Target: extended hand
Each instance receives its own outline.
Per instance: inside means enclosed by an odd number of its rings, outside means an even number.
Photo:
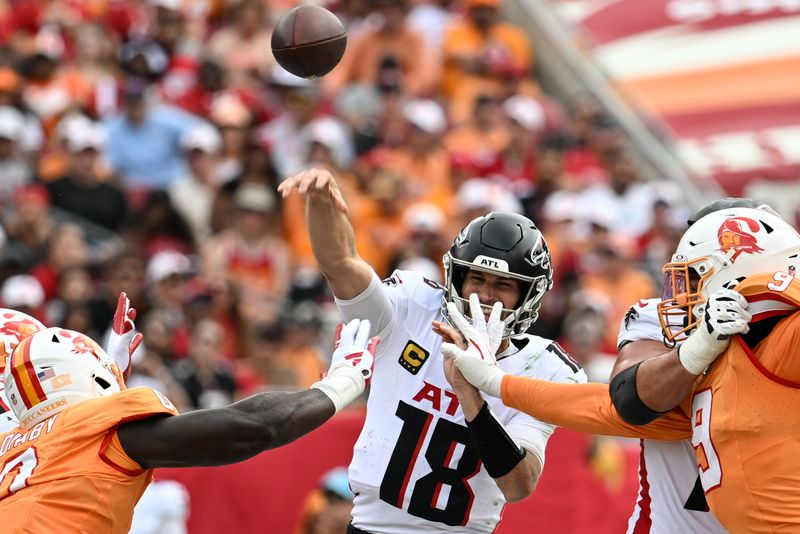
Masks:
[[[748,303],[741,294],[733,290],[721,289],[711,295],[705,305],[704,314],[698,326],[687,339],[679,349],[679,360],[686,370],[695,375],[702,373],[715,358],[725,351],[729,344],[730,336],[749,332],[749,322],[753,316],[747,311]]]
[[[493,305],[488,323],[485,318],[477,294],[471,294],[469,300],[472,322],[466,319],[458,310],[454,303],[448,303],[448,314],[451,321],[464,337],[466,341],[466,349],[449,342],[443,343],[441,347],[442,352],[446,357],[451,358],[466,380],[479,389],[495,397],[500,397],[500,387],[504,373],[496,364],[495,355],[502,341],[503,324],[500,318],[502,310],[502,304],[498,302]]]
[[[340,190],[333,176],[329,171],[321,169],[309,169],[289,178],[285,179],[278,187],[278,191],[284,199],[291,194],[294,190],[303,195],[309,195],[328,197],[342,213],[347,214],[348,208],[344,200]]]
[[[331,399],[337,412],[342,408],[354,400],[361,394],[372,375],[375,349],[380,341],[380,337],[369,338],[370,324],[369,320],[361,320],[355,319],[344,325],[340,325],[337,330],[336,340],[329,370],[323,379],[310,387],[319,389]]]
[[[137,315],[136,309],[130,306],[130,302],[125,292],[122,292],[119,297],[112,324],[112,331],[109,338],[106,352],[117,364],[126,380],[130,372],[130,365],[132,356],[143,340],[143,334],[135,332],[135,325],[134,321]]]

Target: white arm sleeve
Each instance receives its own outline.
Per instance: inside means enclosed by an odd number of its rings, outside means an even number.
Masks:
[[[345,323],[353,319],[369,319],[371,323],[370,336],[380,335],[385,340],[395,316],[395,307],[388,291],[375,272],[373,270],[371,282],[364,291],[352,299],[346,300],[335,298],[335,302]]]

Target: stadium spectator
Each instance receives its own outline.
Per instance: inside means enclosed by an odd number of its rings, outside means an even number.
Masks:
[[[46,301],[45,293],[40,283],[35,277],[28,275],[21,274],[7,278],[0,288],[0,299],[3,307],[11,308],[42,320],[46,319],[45,312],[43,308]]]
[[[108,136],[107,155],[112,169],[121,176],[125,185],[132,188],[165,189],[184,174],[185,164],[180,148],[180,138],[190,128],[199,123],[198,119],[172,106],[156,103],[150,87],[144,79],[131,78],[125,81],[123,88],[123,113],[105,121]]]
[[[610,230],[616,234],[626,238],[635,239],[644,233],[651,227],[653,214],[652,208],[657,198],[653,185],[642,180],[632,159],[630,154],[623,150],[613,152],[607,156],[608,183],[599,183],[585,190],[581,196],[584,213],[603,213],[609,217]]]
[[[74,224],[63,224],[54,229],[49,241],[46,258],[32,269],[31,273],[41,284],[47,300],[54,298],[57,294],[62,275],[71,269],[88,267],[90,259],[84,232],[80,227]]]
[[[212,209],[217,187],[215,172],[216,158],[222,148],[222,140],[216,129],[207,124],[202,124],[186,132],[181,139],[181,147],[186,155],[188,172],[169,187],[169,200],[189,226],[196,243],[200,243],[211,235],[211,225]]]
[[[19,144],[22,139],[25,126],[25,117],[16,109],[9,106],[1,106],[0,111],[0,175],[2,179],[0,183],[0,201],[4,204],[9,203],[15,191],[21,187],[30,183],[33,177],[31,168],[22,156],[20,151]]]
[[[441,106],[433,100],[421,99],[408,102],[402,106],[402,116],[405,121],[403,140],[398,146],[388,148],[385,167],[405,177],[409,201],[426,201],[434,203],[446,210],[453,195],[450,172],[450,157],[442,145],[441,140],[447,126],[447,118]]]
[[[377,87],[383,91],[393,91],[412,96],[423,96],[432,91],[438,80],[438,66],[433,60],[438,58],[426,49],[425,37],[409,26],[406,20],[409,4],[409,0],[370,0],[381,16],[379,28],[367,30],[356,38],[348,47],[339,65],[325,78],[324,82],[328,91],[335,92],[353,82]]]
[[[524,75],[532,65],[532,55],[529,41],[520,29],[499,19],[498,10],[501,0],[466,0],[467,14],[464,18],[454,20],[445,34],[442,85],[442,91],[451,101],[451,109],[459,111],[450,116],[457,124],[470,116],[474,100],[480,94],[498,94],[501,88],[500,81],[507,75]]]
[[[350,513],[352,509],[352,500],[354,496],[349,486],[346,467],[337,467],[326,472],[319,481],[318,487],[306,496],[303,513],[300,523],[295,531],[295,534],[335,534],[345,532],[350,520]]]
[[[244,0],[236,5],[232,13],[233,24],[224,26],[212,35],[206,48],[212,59],[225,66],[230,75],[232,85],[256,85],[266,78],[274,64],[274,57],[265,51],[270,49],[271,31],[268,22],[265,4],[257,0]]]
[[[220,352],[224,331],[218,324],[210,320],[203,320],[193,327],[188,357],[176,364],[175,375],[178,382],[182,385],[188,396],[191,404],[195,408],[215,408],[227,405],[231,402],[236,391],[236,386],[232,370],[227,361]]]
[[[234,194],[235,215],[232,226],[222,231],[204,244],[202,253],[204,277],[209,280],[226,280],[233,283],[237,290],[239,305],[245,321],[251,323],[275,320],[279,315],[280,303],[290,286],[290,258],[289,251],[281,237],[278,225],[277,202],[274,195],[265,185],[256,183],[241,184]]]
[[[127,201],[123,192],[113,183],[101,176],[101,164],[99,159],[106,142],[105,133],[100,124],[88,122],[75,124],[67,133],[66,145],[69,152],[68,174],[46,184],[50,197],[52,206],[74,214],[90,222],[112,231],[118,231],[127,217]]]

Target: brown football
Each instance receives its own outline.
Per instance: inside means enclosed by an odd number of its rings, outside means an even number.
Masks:
[[[336,16],[324,8],[312,5],[303,5],[287,11],[280,19],[275,27],[272,35],[271,46],[274,57],[281,66],[293,74],[305,78],[322,77],[329,72],[337,65],[345,51],[347,39],[345,28]]]

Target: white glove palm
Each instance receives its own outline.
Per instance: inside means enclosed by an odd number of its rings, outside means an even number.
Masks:
[[[337,412],[342,408],[354,400],[361,394],[372,375],[375,349],[380,341],[379,337],[369,338],[370,324],[369,320],[354,319],[345,325],[340,324],[337,330],[336,339],[329,369],[324,378],[311,386],[322,391],[331,399]]]
[[[679,359],[681,363],[690,373],[698,375],[704,371],[712,361],[728,347],[731,335],[749,333],[749,322],[753,317],[746,309],[749,304],[741,294],[733,290],[727,289],[721,289],[711,295],[705,305],[704,316],[695,330],[679,348]]]
[[[472,319],[472,323],[460,313],[454,303],[448,303],[448,313],[450,321],[462,334],[466,340],[467,348],[463,349],[452,343],[443,343],[441,347],[442,352],[446,357],[450,357],[469,383],[490,395],[499,397],[501,384],[504,373],[497,365],[495,355],[501,343],[504,326],[501,320],[502,304],[498,302],[494,304],[487,323],[477,295],[473,293],[469,298],[470,312]]]

